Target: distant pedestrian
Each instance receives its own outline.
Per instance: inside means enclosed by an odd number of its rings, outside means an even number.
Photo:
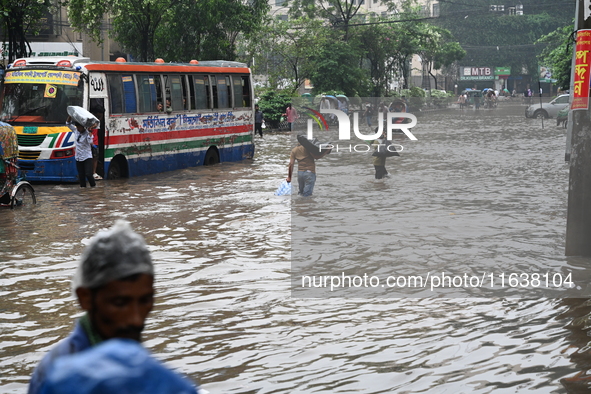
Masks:
[[[264,121],[264,115],[257,104],[256,106],[255,104],[255,116],[254,114],[255,120],[255,134],[256,136],[257,131],[262,139],[263,137],[263,130],[262,125]]]
[[[373,162],[375,170],[375,179],[381,179],[389,174],[388,173],[385,167],[386,157],[384,154],[379,156],[375,155],[373,158]],[[379,138],[372,143],[375,150],[384,149],[386,140],[386,133],[384,132]]]
[[[371,130],[372,124],[371,119],[373,114],[372,107],[371,109],[371,104],[366,104],[366,107],[364,112],[363,115],[365,117],[367,125]]]
[[[466,96],[464,94],[460,94],[458,98],[458,102],[460,106],[460,109],[464,109],[464,108],[466,101]]]
[[[293,124],[298,117],[298,115],[296,109],[292,106],[291,102],[286,109],[286,111],[284,115],[286,117],[290,131],[293,130]]]

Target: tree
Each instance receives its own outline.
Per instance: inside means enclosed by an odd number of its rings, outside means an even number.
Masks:
[[[305,15],[309,18],[317,18],[326,20],[334,28],[342,29],[342,36],[339,38],[347,42],[349,38],[349,25],[356,17],[358,20],[358,13],[361,7],[361,1],[357,2],[344,0],[328,0],[319,2],[314,0],[295,0],[290,3],[290,16],[293,18],[298,18]]]
[[[422,31],[418,34],[419,48],[418,53],[422,60],[424,71],[434,78],[436,88],[437,86],[437,77],[432,73],[433,69],[439,69],[445,66],[449,66],[454,62],[463,58],[466,53],[457,42],[453,42],[451,33],[447,30],[439,27],[428,25],[424,25]],[[429,85],[428,90],[432,89]]]
[[[315,67],[309,76],[316,92],[323,92],[331,90],[342,90],[346,96],[367,96],[370,90],[369,85],[369,77],[367,71],[360,67],[360,58],[359,47],[349,42],[339,41],[327,41],[321,46],[316,54],[311,57]]]
[[[180,0],[167,14],[164,21],[163,28],[159,29],[156,45],[159,54],[169,59],[177,61],[187,61],[191,59],[212,60],[216,59],[235,60],[237,56],[237,49],[239,38],[246,39],[250,36],[257,34],[261,27],[269,7],[267,2],[263,0],[244,1],[240,0]]]
[[[535,43],[544,43],[549,45],[542,51],[539,57],[542,63],[550,67],[552,71],[552,78],[557,80],[556,84],[563,89],[569,89],[570,85],[572,64],[573,48],[574,44],[572,40],[572,34],[574,30],[573,24],[559,28],[541,38]]]
[[[534,45],[538,39],[559,27],[564,26],[571,22],[574,12],[575,1],[569,0],[521,0],[523,7],[523,15],[509,15],[508,10],[498,11],[491,11],[490,0],[453,1],[443,0],[440,3],[440,16],[434,23],[449,30],[465,51],[466,55],[462,61],[463,65],[470,66],[496,65],[510,67],[513,74],[521,74],[524,67],[531,76],[537,74],[537,55],[542,51],[542,45]]]
[[[236,56],[236,41],[240,34],[251,34],[255,32],[268,8],[268,4],[263,0],[241,1],[237,0],[70,0],[68,7],[68,15],[73,26],[79,30],[87,32],[94,41],[101,42],[101,23],[106,13],[113,16],[112,38],[121,44],[125,50],[141,61],[150,61],[157,57],[162,57],[172,61],[188,61],[192,59],[208,60],[215,59],[234,60]]]
[[[286,83],[293,94],[311,74],[314,67],[312,59],[318,52],[319,48],[327,42],[327,29],[323,28],[321,20],[314,20],[306,18],[288,21],[270,20],[267,25],[258,32],[255,38],[247,42],[248,58],[255,58],[254,72],[260,74],[267,74],[269,85],[273,87],[285,87]]]
[[[92,40],[101,43],[103,39],[101,29],[103,20],[107,14],[112,15],[113,21],[112,38],[119,42],[124,48],[129,50],[138,60],[143,61],[154,60],[154,38],[164,16],[171,7],[180,0],[70,0],[68,4],[68,16],[73,27],[78,30],[86,32]]]
[[[28,34],[36,34],[40,28],[39,21],[45,13],[49,11],[50,5],[49,0],[1,0],[0,5],[0,12],[3,40],[8,43],[8,48],[4,48],[4,51],[8,52],[8,58],[10,64],[17,58],[30,56],[31,51],[30,45],[27,37]]]

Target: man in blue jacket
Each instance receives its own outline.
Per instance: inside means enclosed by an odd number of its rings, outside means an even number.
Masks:
[[[154,272],[151,257],[143,237],[133,231],[126,221],[118,221],[111,229],[98,232],[91,240],[82,255],[74,278],[72,287],[80,305],[86,312],[77,322],[72,333],[48,353],[44,357],[33,373],[29,387],[29,394],[39,394],[46,379],[48,372],[57,359],[63,356],[80,352],[113,338],[129,339],[140,342],[145,321],[153,306],[154,294]]]

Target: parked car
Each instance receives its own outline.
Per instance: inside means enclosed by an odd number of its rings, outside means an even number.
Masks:
[[[541,117],[548,118],[556,118],[559,111],[563,109],[569,105],[569,94],[564,94],[557,97],[548,103],[542,103],[540,106],[540,103],[530,105],[526,108],[525,113],[526,118],[537,118]]]

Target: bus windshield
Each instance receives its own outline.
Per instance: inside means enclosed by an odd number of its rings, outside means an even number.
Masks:
[[[1,120],[13,123],[65,123],[67,116],[67,106],[73,105],[82,106],[83,92],[83,85],[79,72],[73,72],[50,70],[27,70],[23,71],[7,71],[2,94],[2,111],[0,115]]]

